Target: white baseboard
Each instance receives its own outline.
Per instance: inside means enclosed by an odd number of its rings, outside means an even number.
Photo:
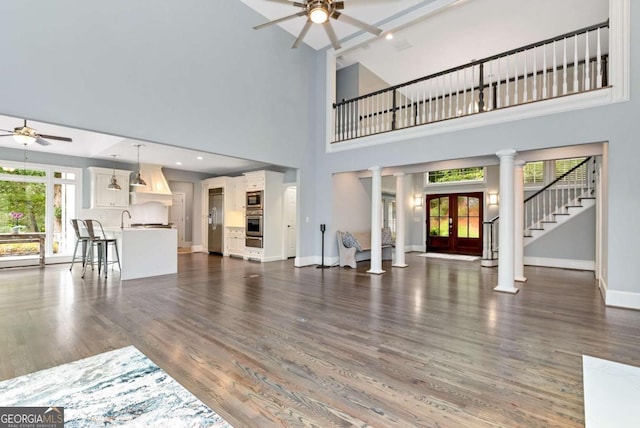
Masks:
[[[582,270],[595,271],[595,261],[589,260],[582,260],[562,259],[554,258],[532,257],[524,257],[524,264],[531,266],[549,267]]]
[[[421,253],[425,251],[425,246],[423,245],[412,245],[408,246],[405,246],[405,252],[421,252]]]
[[[629,292],[610,290],[606,290],[606,296],[605,300],[606,306],[610,306],[631,309],[640,310],[640,293]]]
[[[191,247],[192,252],[206,252],[202,245],[196,245]]]
[[[322,256],[310,256],[306,257],[296,257],[294,261],[294,267],[300,267],[316,265],[320,265],[322,260]],[[329,266],[333,266],[339,263],[339,257],[326,257],[325,255],[324,261],[325,265]]]

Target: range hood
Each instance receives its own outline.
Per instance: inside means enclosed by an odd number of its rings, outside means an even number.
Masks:
[[[163,174],[161,165],[147,164],[140,164],[140,172],[142,179],[146,182],[146,186],[132,186],[130,194],[130,204],[142,204],[150,202],[159,202],[166,206],[172,206],[172,194],[167,181]]]

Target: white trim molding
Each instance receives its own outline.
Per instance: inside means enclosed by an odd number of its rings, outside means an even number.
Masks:
[[[524,264],[530,266],[548,267],[591,271],[595,271],[595,261],[591,260],[581,260],[565,259],[555,258],[533,257],[524,256]]]
[[[606,295],[605,302],[606,306],[617,307],[623,308],[630,309],[640,310],[640,293],[628,292],[623,291],[607,290]]]

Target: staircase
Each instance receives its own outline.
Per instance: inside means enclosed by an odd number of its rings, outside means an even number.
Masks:
[[[596,197],[597,173],[600,158],[593,156],[585,159],[549,184],[524,200],[524,229],[525,247],[550,232],[561,224],[570,220],[594,205]],[[499,221],[499,216],[484,223],[484,236],[482,266],[490,267],[498,265]]]

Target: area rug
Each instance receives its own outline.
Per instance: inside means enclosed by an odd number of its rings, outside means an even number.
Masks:
[[[38,407],[43,406],[64,407],[65,427],[91,427],[112,425],[144,427],[232,427],[230,425],[133,346],[129,346],[92,357],[0,382],[0,406]]]
[[[467,261],[475,261],[480,259],[480,256],[459,255],[455,254],[433,253],[422,253],[416,255],[420,257],[434,258],[447,259]]]
[[[593,357],[583,355],[583,376],[584,394],[585,424],[587,428],[602,428],[611,427],[622,428],[639,426],[640,416],[640,407],[638,406],[640,394],[640,368]]]

